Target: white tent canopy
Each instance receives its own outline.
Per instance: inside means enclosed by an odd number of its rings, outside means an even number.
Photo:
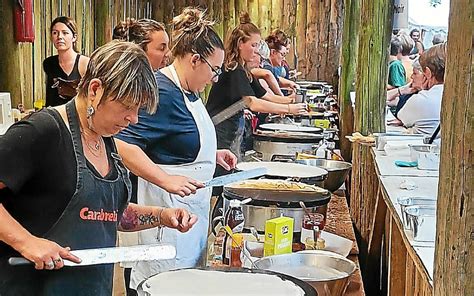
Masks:
[[[441,4],[433,7],[430,0],[408,0],[408,14],[409,30],[416,28],[423,32],[423,43],[426,49],[432,45],[431,41],[432,41],[433,35],[440,33],[447,36],[448,28],[449,10],[450,0],[441,0]]]

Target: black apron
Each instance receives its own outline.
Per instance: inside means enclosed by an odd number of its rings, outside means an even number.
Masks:
[[[107,147],[111,147],[113,164],[117,173],[113,180],[104,179],[97,176],[88,168],[82,145],[78,117],[73,99],[66,104],[66,109],[76,157],[77,167],[77,182],[75,192],[66,208],[54,225],[43,237],[56,242],[62,246],[69,246],[73,250],[106,247],[112,247],[116,245],[117,227],[130,195],[131,189],[127,171],[122,165],[112,138],[104,138]],[[31,266],[1,266],[0,275],[0,295],[112,295],[113,264],[78,267],[65,267],[59,270],[36,270]]]

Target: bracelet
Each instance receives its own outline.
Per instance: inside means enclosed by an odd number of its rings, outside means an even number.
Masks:
[[[397,88],[399,96],[401,96],[402,95],[400,89],[401,88]]]
[[[160,207],[157,221],[158,223],[158,227],[162,227],[162,221],[161,216],[164,209],[165,208],[161,208]]]

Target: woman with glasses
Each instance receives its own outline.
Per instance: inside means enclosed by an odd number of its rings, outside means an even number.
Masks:
[[[265,40],[269,47],[270,51],[269,63],[265,64],[263,68],[270,70],[275,76],[281,88],[287,88],[296,89],[296,83],[286,78],[289,71],[283,66],[287,65],[285,58],[288,53],[288,47],[289,43],[287,38],[283,38],[280,34],[275,33],[268,36]]]
[[[260,46],[261,36],[260,30],[251,22],[248,13],[242,13],[240,19],[240,23],[231,33],[226,45],[226,53],[224,65],[225,70],[217,82],[213,84],[206,107],[212,117],[217,115],[234,104],[242,102],[242,110],[238,110],[229,118],[217,124],[216,128],[218,143],[218,147],[224,149],[229,149],[238,156],[241,154],[241,147],[244,130],[244,113],[243,109],[247,108],[254,112],[263,112],[279,114],[302,114],[306,112],[306,104],[281,104],[267,101],[268,93],[251,74],[251,66],[257,58]],[[217,174],[223,174],[224,172],[217,171]]]
[[[171,65],[162,69],[155,74],[158,85],[160,99],[157,112],[152,116],[140,111],[138,124],[131,126],[118,135],[118,147],[126,165],[139,176],[137,197],[139,204],[169,206],[178,204],[198,217],[198,221],[190,232],[185,235],[168,229],[141,232],[139,237],[141,245],[160,242],[172,244],[177,248],[177,255],[175,260],[136,263],[132,270],[130,286],[141,293],[140,284],[149,276],[172,269],[202,266],[205,262],[211,191],[211,188],[204,188],[202,183],[211,179],[217,163],[227,170],[235,168],[236,158],[229,150],[217,150],[216,137],[214,126],[201,100],[197,94],[204,90],[205,86],[218,80],[224,57],[224,47],[222,41],[212,27],[213,23],[205,17],[204,12],[195,8],[185,8],[181,14],[173,19],[173,36],[174,44],[171,49],[174,59]],[[155,171],[159,170],[158,166],[169,174],[186,176],[197,181],[185,188],[178,194],[172,194],[155,185]]]

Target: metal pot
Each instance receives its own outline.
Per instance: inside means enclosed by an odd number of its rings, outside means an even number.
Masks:
[[[301,291],[301,295],[310,296],[318,296],[318,294],[310,284],[289,275],[266,270],[260,270],[241,268],[228,268],[224,267],[220,268],[213,267],[210,268],[183,269],[163,272],[151,277],[144,281],[141,285],[142,290],[148,295],[199,295],[224,295],[228,294],[235,295],[240,295],[239,291],[249,294],[249,291],[242,291],[242,285],[238,287],[232,287],[232,278],[239,276],[237,273],[243,274],[249,279],[248,284],[255,284],[252,280],[252,274],[256,275],[260,274],[267,275],[276,276],[284,282],[289,281],[299,288],[286,284],[287,287]],[[252,294],[257,295],[273,295],[265,288],[270,285],[264,281],[268,278],[255,277],[259,280],[257,286],[253,287]],[[209,283],[205,288],[205,293],[196,289],[196,285],[190,282],[195,281],[203,283]],[[188,280],[183,278],[184,272],[190,272],[186,274],[192,277]],[[227,289],[237,289],[235,290],[225,290]],[[196,272],[193,276],[192,271]],[[268,280],[272,280],[271,276]],[[225,278],[225,282],[221,281]]]
[[[291,208],[288,207],[286,208],[274,206],[262,206],[247,204],[242,206],[243,213],[245,218],[244,229],[250,229],[250,227],[255,227],[259,233],[263,233],[265,230],[265,222],[270,219],[276,218],[281,216],[290,217],[294,219],[294,225],[293,231],[297,233],[301,233],[302,223],[303,222],[305,213],[303,209],[295,207]],[[315,212],[320,213],[324,216],[324,223],[325,223],[327,211],[327,204],[331,198],[325,200],[326,204],[318,206],[307,207],[311,212]]]
[[[322,159],[304,159],[302,160],[297,160],[294,162],[298,163],[321,168],[325,169],[328,173],[327,177],[323,183],[323,188],[327,189],[332,192],[333,192],[340,188],[344,182],[346,177],[351,169],[352,165],[350,163],[341,161]]]
[[[265,232],[265,222],[269,219],[280,217],[281,215],[294,218],[294,233],[300,233],[305,212],[300,205],[302,201],[310,211],[321,213],[325,220],[327,209],[327,205],[331,199],[331,195],[329,191],[325,190],[321,192],[297,191],[271,190],[226,187],[225,185],[223,195],[223,201],[224,211],[225,213],[229,204],[229,200],[234,199],[242,200],[250,197],[253,200],[242,206],[243,213],[245,218],[244,228],[249,229],[254,226],[260,232]],[[287,180],[283,183],[290,183]]]
[[[350,276],[357,268],[355,263],[340,255],[332,252],[316,250],[287,254],[277,255],[261,258],[254,263],[261,269],[273,271],[292,276],[308,283],[314,287],[320,296],[342,296],[347,286]]]
[[[403,197],[397,199],[398,203],[399,204],[401,209],[402,219],[404,227],[408,230],[412,230],[409,220],[408,214],[404,211],[408,206],[423,205],[429,206],[436,207],[437,201],[435,197]]]
[[[409,206],[405,208],[405,212],[407,213],[409,222],[413,231],[413,237],[415,241],[431,242],[435,242],[436,230],[436,206]]]

